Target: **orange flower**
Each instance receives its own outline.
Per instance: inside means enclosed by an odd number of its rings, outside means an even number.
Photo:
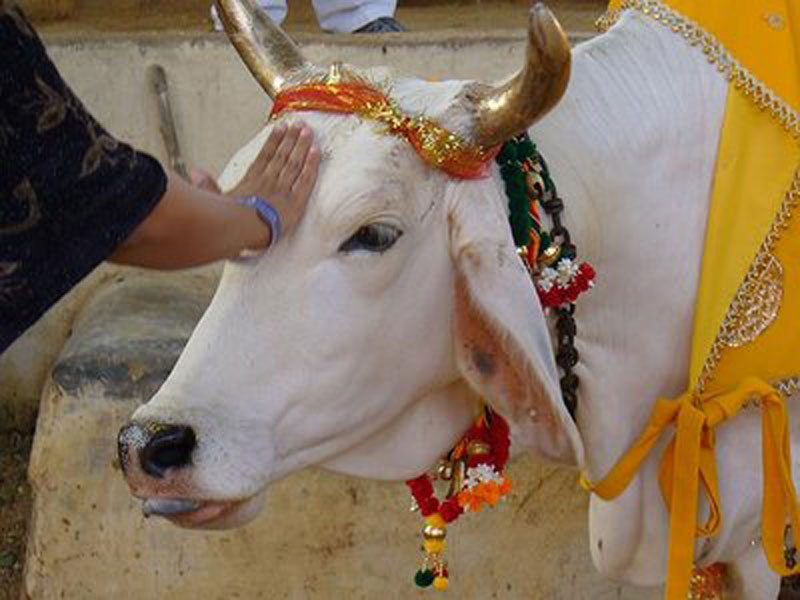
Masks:
[[[481,497],[469,490],[464,490],[457,495],[458,504],[471,512],[479,512],[482,510],[484,501]]]

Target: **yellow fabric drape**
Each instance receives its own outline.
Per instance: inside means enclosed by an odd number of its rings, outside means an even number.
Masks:
[[[783,553],[785,523],[792,523],[796,546],[800,548],[800,515],[790,467],[791,461],[785,402],[782,396],[765,382],[800,374],[800,277],[800,219],[792,218],[772,250],[784,271],[777,284],[783,288],[778,316],[756,339],[737,347],[717,346],[721,354],[701,394],[694,389],[733,298],[740,287],[791,186],[800,162],[800,146],[769,110],[760,109],[752,97],[730,85],[712,193],[695,315],[688,392],[676,399],[659,399],[643,434],[606,477],[596,484],[583,479],[583,486],[609,501],[624,491],[663,432],[674,425],[674,434],[661,459],[658,482],[670,513],[670,542],[668,554],[667,600],[685,600],[694,559],[695,537],[714,535],[722,524],[723,510],[719,498],[714,450],[714,426],[731,418],[749,401],[760,403],[762,414],[762,441],[764,481],[762,515],[762,543],[770,568],[783,575],[797,571],[786,568]],[[718,0],[670,0],[666,4],[717,37],[736,60],[795,110],[800,109],[800,49],[796,33],[800,31],[800,3],[788,0],[731,3]],[[709,513],[705,522],[697,525],[698,496],[701,490],[708,500]],[[617,9],[624,0],[611,0],[609,9]]]
[[[701,277],[696,304],[689,380],[691,385],[696,382],[730,304],[770,227],[792,181],[794,171],[800,163],[800,145],[766,112],[761,110],[736,89],[730,89],[718,154],[702,264]],[[748,370],[770,380],[776,377],[800,372],[800,366],[795,362],[786,369],[774,370],[770,368],[771,357],[763,357],[758,368]],[[736,381],[715,371],[714,378],[724,382]]]
[[[664,452],[659,469],[659,486],[671,515],[668,559],[669,565],[666,593],[667,599],[686,600],[694,561],[695,536],[711,536],[717,533],[722,521],[722,509],[719,496],[714,451],[715,440],[714,429],[720,423],[736,416],[740,409],[749,402],[759,402],[762,412],[762,443],[764,478],[762,526],[763,545],[770,567],[785,576],[792,573],[783,563],[783,532],[786,518],[792,523],[795,532],[800,532],[800,521],[794,484],[791,478],[788,420],[783,399],[771,386],[756,378],[747,378],[730,391],[707,394],[698,402],[690,392],[676,399],[659,399],[644,432],[625,455],[601,482],[594,484],[582,477],[583,487],[606,500],[614,499],[626,488],[666,428],[675,423],[675,434]],[[696,524],[698,497],[701,487],[709,506],[709,514],[704,524]]]

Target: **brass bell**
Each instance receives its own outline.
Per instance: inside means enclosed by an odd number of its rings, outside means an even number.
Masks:
[[[442,461],[438,466],[437,471],[437,477],[442,480],[448,481],[452,479],[453,471],[452,464],[446,461]]]
[[[430,525],[426,525],[423,530],[423,535],[426,540],[430,540],[433,539],[438,540],[442,540],[446,538],[446,529]]]
[[[557,262],[561,254],[561,250],[559,246],[555,244],[552,244],[542,252],[539,262],[546,266],[550,266],[556,262]]]
[[[473,440],[468,444],[467,451],[468,456],[486,455],[491,452],[491,448],[489,444],[483,441],[477,440]]]
[[[530,171],[525,174],[526,185],[528,190],[531,194],[537,195],[541,194],[544,190],[544,182],[540,174],[534,171]]]

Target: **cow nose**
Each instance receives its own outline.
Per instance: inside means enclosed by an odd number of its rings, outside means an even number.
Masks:
[[[118,439],[118,450],[121,466],[126,470],[131,458],[130,453],[138,450],[138,458],[141,469],[150,476],[157,478],[163,478],[167,470],[187,466],[191,461],[191,455],[196,445],[196,437],[192,428],[187,426],[179,425],[151,423],[141,425],[133,423],[128,425],[121,430]]]
[[[153,477],[162,478],[167,470],[171,468],[180,468],[188,465],[191,460],[191,455],[196,445],[196,436],[191,427],[179,425],[165,425],[157,427],[139,453],[140,463],[143,471]]]

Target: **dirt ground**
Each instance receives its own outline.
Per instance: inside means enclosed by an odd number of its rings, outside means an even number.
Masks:
[[[17,600],[24,558],[26,527],[31,504],[31,494],[26,475],[26,469],[32,441],[32,433],[23,434],[18,432],[0,431],[0,600]]]

